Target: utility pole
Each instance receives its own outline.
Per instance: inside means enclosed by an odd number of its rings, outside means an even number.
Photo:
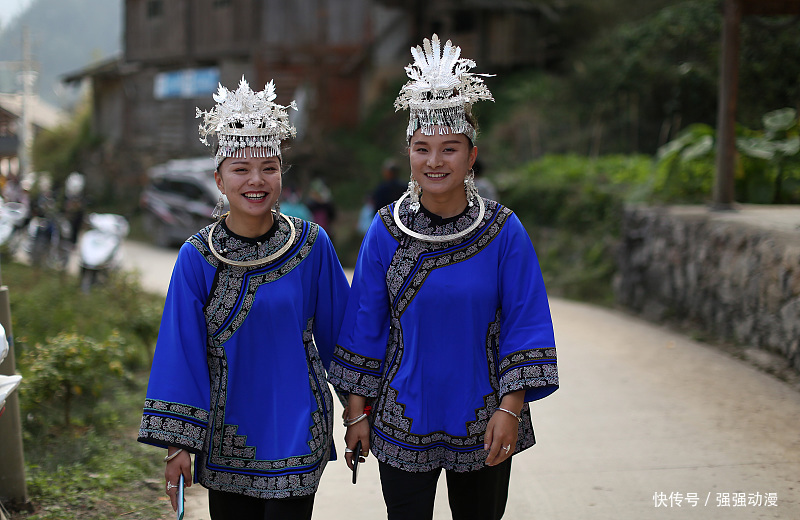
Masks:
[[[5,410],[0,417],[0,483],[0,501],[24,504],[28,501],[25,477],[25,470],[19,404],[17,392],[12,392],[6,399]],[[0,365],[0,376],[16,376],[15,358],[8,287],[3,284],[0,278],[0,323],[5,331],[9,344],[9,351],[7,357]]]
[[[716,168],[716,175],[713,193],[713,208],[719,210],[732,210],[734,199],[734,178],[736,157],[735,128],[736,109],[738,93],[739,56],[740,48],[740,27],[742,15],[742,0],[724,0],[723,8],[722,46],[717,125]]]
[[[18,78],[22,87],[21,109],[19,131],[19,143],[18,154],[20,179],[31,171],[31,150],[33,139],[33,130],[31,118],[31,104],[34,94],[34,88],[37,76],[31,57],[30,40],[28,28],[26,26],[23,30],[23,59],[20,72]]]

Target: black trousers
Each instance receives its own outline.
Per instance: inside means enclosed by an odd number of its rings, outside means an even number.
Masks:
[[[453,520],[498,520],[502,518],[506,506],[511,469],[511,458],[496,466],[487,466],[477,471],[461,473],[445,470],[447,480],[448,498]],[[384,463],[379,463],[381,483],[389,520],[429,520],[433,518],[434,503],[437,483],[441,473],[441,468],[429,472],[415,473],[401,470]]]
[[[315,495],[296,498],[278,499],[261,499],[228,492],[209,490],[209,512],[212,520],[311,520]]]

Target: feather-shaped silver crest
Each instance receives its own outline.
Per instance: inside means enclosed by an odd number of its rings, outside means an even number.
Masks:
[[[423,45],[410,48],[415,63],[407,65],[405,70],[409,80],[402,88],[394,104],[396,110],[409,109],[409,124],[407,130],[407,138],[411,137],[417,128],[421,128],[424,134],[431,135],[438,126],[441,133],[465,133],[471,140],[475,141],[475,129],[467,122],[465,110],[478,100],[493,100],[492,95],[480,76],[492,76],[487,74],[477,74],[468,72],[476,66],[475,61],[461,57],[461,48],[452,44],[449,39],[442,47],[438,34],[434,34],[431,39],[424,39]]]

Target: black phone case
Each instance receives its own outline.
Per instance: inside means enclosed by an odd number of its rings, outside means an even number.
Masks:
[[[358,467],[361,455],[362,447],[361,441],[358,442],[354,451],[353,464],[353,468],[352,483],[356,485],[358,473]]]

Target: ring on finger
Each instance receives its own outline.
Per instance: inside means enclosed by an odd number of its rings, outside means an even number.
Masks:
[[[503,451],[504,450],[506,454],[508,454],[511,448],[511,444],[507,445],[508,446],[503,447]]]
[[[354,450],[347,447],[346,447],[344,451],[346,453],[354,453]]]
[[[168,494],[170,490],[174,488],[178,488],[178,485],[176,485],[170,482],[167,482],[166,491]]]

